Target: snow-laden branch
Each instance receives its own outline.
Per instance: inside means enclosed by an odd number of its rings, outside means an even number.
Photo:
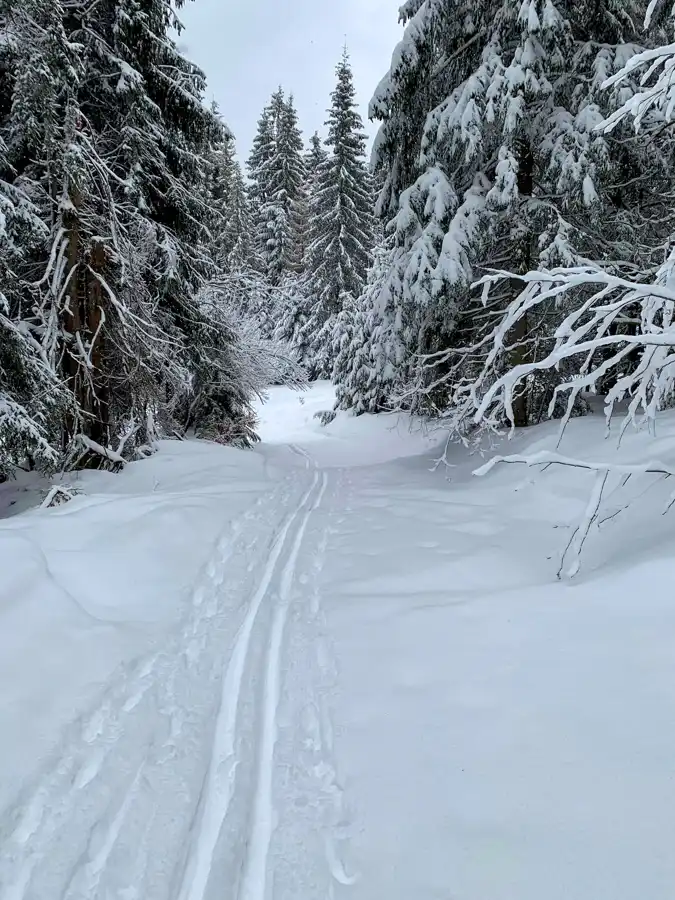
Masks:
[[[549,417],[562,396],[567,395],[567,410],[562,419],[562,429],[567,424],[577,398],[584,391],[594,391],[609,375],[615,380],[606,397],[606,410],[608,421],[620,400],[629,400],[624,426],[643,417],[652,428],[657,411],[669,403],[675,388],[675,356],[675,291],[671,287],[672,261],[662,268],[655,284],[637,283],[591,266],[531,272],[520,277],[506,272],[490,273],[477,283],[483,287],[483,303],[488,304],[490,291],[503,282],[521,281],[524,289],[509,305],[498,323],[480,347],[466,348],[465,358],[482,348],[484,361],[481,370],[473,381],[461,384],[457,393],[457,404],[465,418],[475,423],[494,427],[505,418],[514,425],[514,400],[535,373],[566,368],[573,375],[555,386],[548,410]],[[524,352],[525,361],[505,366],[503,362],[512,360],[514,334],[534,313],[558,315],[558,323],[551,335],[548,351],[540,356]],[[624,364],[630,356],[633,365]],[[638,325],[625,325],[636,320]]]

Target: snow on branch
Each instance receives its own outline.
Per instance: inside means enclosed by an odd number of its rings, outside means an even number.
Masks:
[[[594,472],[596,477],[586,506],[578,525],[574,530],[562,556],[558,577],[572,578],[579,573],[581,554],[592,527],[597,521],[609,477],[613,474],[629,477],[636,475],[651,474],[659,475],[667,478],[675,476],[675,468],[656,460],[637,464],[624,464],[586,461],[564,456],[558,453],[549,451],[541,451],[528,456],[522,455],[496,456],[487,463],[474,471],[475,476],[482,477],[500,464],[523,464],[529,467],[557,465],[583,469]],[[670,498],[666,510],[675,502],[675,493]]]
[[[640,82],[643,89],[636,92],[601,125],[602,131],[611,132],[625,117],[633,117],[636,131],[640,129],[647,114],[654,110],[658,110],[666,121],[672,121],[675,105],[675,43],[646,50],[633,56],[621,70],[606,80],[602,86],[606,89],[622,83],[632,74],[644,70]]]
[[[529,467],[541,465],[547,466],[555,464],[584,469],[597,472],[613,472],[623,475],[650,474],[657,474],[675,477],[675,469],[659,461],[649,461],[636,465],[605,462],[593,462],[581,460],[565,456],[552,451],[541,451],[527,456],[520,455],[496,456],[472,473],[478,477],[484,476],[501,463],[521,463]]]
[[[56,484],[52,486],[41,503],[39,508],[44,509],[55,507],[71,501],[80,493],[77,489],[70,486]]]
[[[566,362],[573,375],[556,386],[548,411],[550,417],[561,395],[568,394],[567,410],[561,422],[564,431],[576,400],[583,391],[595,391],[610,374],[614,381],[605,398],[607,420],[611,419],[618,401],[629,400],[623,430],[630,422],[639,426],[641,416],[652,429],[657,412],[670,403],[675,391],[675,356],[675,296],[671,276],[673,259],[661,268],[655,284],[640,284],[591,266],[536,271],[517,276],[502,272],[491,273],[477,283],[483,286],[483,304],[494,286],[507,280],[522,282],[523,290],[511,303],[487,341],[489,348],[481,373],[465,391],[471,399],[473,423],[494,426],[502,413],[513,426],[514,397],[533,373],[546,370],[561,370]],[[503,358],[509,347],[509,337],[525,319],[537,311],[558,314],[559,322],[553,333],[551,350],[540,358],[532,358],[503,370]],[[624,365],[630,355],[634,365]]]
[[[98,443],[81,433],[75,436],[73,443],[81,449],[80,460],[88,454],[92,454],[96,457],[101,457],[104,463],[112,464],[112,468],[122,468],[127,465],[127,460],[117,452],[111,448],[107,448]]]

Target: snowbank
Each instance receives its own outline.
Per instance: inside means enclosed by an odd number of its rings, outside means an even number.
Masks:
[[[333,406],[332,388],[321,383],[303,395],[276,388],[259,410],[262,445],[249,453],[200,442],[164,443],[156,456],[115,475],[87,472],[77,481],[84,494],[60,508],[25,513],[0,522],[0,882],[17,896],[92,898],[102,896],[174,896],[188,857],[209,862],[199,872],[207,896],[226,896],[261,832],[268,851],[256,873],[281,896],[326,897],[339,880],[353,900],[452,898],[459,900],[672,900],[675,877],[675,652],[675,510],[661,516],[675,486],[658,476],[611,477],[576,580],[557,580],[561,557],[586,508],[595,475],[579,468],[502,465],[478,479],[473,470],[495,453],[530,454],[556,448],[555,423],[521,433],[480,457],[451,446],[448,467],[432,471],[440,440],[404,418],[339,416],[325,428],[313,415]],[[675,468],[675,414],[662,417],[658,437],[628,433],[618,452],[599,415],[572,422],[559,451],[571,457],[636,464],[654,457]],[[232,678],[239,687],[223,707]]]
[[[576,581],[557,581],[561,555],[587,504],[594,475],[575,469],[552,467],[543,472],[507,464],[478,480],[471,473],[480,461],[455,446],[446,478],[428,473],[429,456],[394,463],[370,473],[346,472],[342,487],[349,524],[337,529],[324,574],[325,606],[340,671],[336,724],[340,776],[352,804],[352,865],[361,875],[351,894],[355,900],[451,897],[461,900],[636,900],[670,900],[675,882],[675,762],[675,596],[675,512],[660,515],[674,486],[655,476],[637,476],[624,486],[618,476],[604,503],[600,527],[592,528]],[[590,460],[642,461],[653,456],[675,465],[675,416],[663,417],[658,439],[629,433],[617,454],[614,439],[606,440],[601,416],[572,422],[560,452]],[[525,454],[556,447],[557,425],[521,433],[492,452]]]

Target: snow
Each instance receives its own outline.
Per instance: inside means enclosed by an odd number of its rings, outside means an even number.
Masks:
[[[250,453],[203,442],[164,442],[156,455],[115,475],[87,471],[73,485],[82,493],[60,507],[23,512],[0,523],[0,899],[170,900],[349,898],[353,900],[524,900],[671,899],[675,873],[672,837],[675,821],[675,608],[668,588],[674,577],[675,511],[661,516],[672,489],[657,475],[612,473],[574,581],[555,579],[561,556],[591,497],[596,472],[559,466],[536,469],[500,463],[479,479],[472,472],[495,454],[529,456],[557,451],[555,422],[521,433],[477,459],[458,446],[449,449],[450,468],[434,469],[443,438],[402,417],[338,415],[326,428],[313,415],[333,408],[333,387],[319,382],[305,395],[275,387],[259,410],[262,444]],[[618,452],[600,414],[571,422],[558,453],[593,464],[611,458],[626,468],[654,458],[675,467],[675,415],[666,413],[656,436],[627,433]]]

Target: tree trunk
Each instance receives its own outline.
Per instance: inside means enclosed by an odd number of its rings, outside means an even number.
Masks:
[[[92,368],[93,395],[89,397],[89,411],[92,415],[90,437],[104,447],[110,443],[109,402],[109,382],[104,366],[103,289],[100,281],[90,273],[87,273],[87,336]],[[94,241],[90,253],[89,264],[94,273],[103,276],[105,270],[106,256],[105,246],[99,241]]]
[[[531,198],[533,189],[534,157],[529,142],[524,138],[517,143],[518,172],[517,181],[521,207]],[[531,362],[531,349],[526,343],[529,331],[528,315],[523,315],[515,326],[511,335],[512,350],[509,359],[509,368]],[[530,424],[530,390],[526,381],[521,381],[516,390],[513,405],[514,426],[525,427]],[[526,274],[531,268],[531,239],[528,233],[522,244],[516,270],[520,274]],[[514,297],[524,288],[522,283],[514,278],[512,285]]]
[[[68,231],[68,246],[67,253],[69,285],[66,295],[68,299],[63,318],[64,330],[69,339],[63,355],[63,366],[66,383],[79,405],[81,391],[79,365],[74,353],[76,336],[82,332],[82,310],[80,284],[80,265],[81,259],[79,210],[82,203],[78,189],[72,189],[69,197],[72,207],[63,214],[63,225]],[[78,430],[78,418],[76,410],[66,418],[63,436],[63,446],[66,450]]]
[[[63,223],[68,230],[68,268],[70,279],[67,294],[68,300],[63,317],[64,329],[69,336],[69,343],[63,358],[64,375],[77,405],[77,411],[68,417],[64,431],[63,442],[65,449],[79,431],[103,446],[107,446],[110,439],[109,412],[109,383],[104,371],[103,308],[102,284],[87,268],[103,276],[107,256],[104,245],[94,240],[89,251],[85,250],[79,215],[81,197],[77,188],[72,188],[70,196],[72,207],[63,215]],[[90,367],[82,357],[83,349],[91,361]]]

